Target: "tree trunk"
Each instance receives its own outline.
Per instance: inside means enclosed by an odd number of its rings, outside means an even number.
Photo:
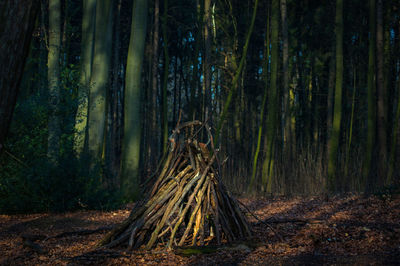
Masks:
[[[283,75],[284,106],[283,118],[284,126],[284,142],[285,152],[287,156],[291,157],[291,150],[290,148],[292,144],[291,139],[292,134],[290,124],[291,117],[290,110],[290,100],[289,95],[290,91],[289,84],[289,51],[288,36],[287,13],[287,5],[286,0],[281,0],[280,4],[281,12],[282,34],[282,39],[283,45],[282,49],[283,65],[282,67]]]
[[[390,185],[395,182],[394,178],[396,177],[395,170],[399,168],[398,163],[400,156],[400,79],[398,79],[397,84],[398,91],[397,94],[398,99],[393,100],[393,109],[397,105],[394,115],[393,120],[392,131],[392,135],[390,151],[390,157],[388,174],[387,179],[385,185]],[[397,29],[397,36],[400,36],[400,23]],[[400,45],[399,38],[396,46],[398,52]],[[400,71],[397,71],[397,76],[400,76]],[[398,158],[396,161],[396,154],[398,154]],[[396,175],[399,176],[399,174]]]
[[[351,114],[349,129],[348,138],[348,143],[346,148],[345,167],[344,172],[344,176],[345,178],[349,178],[348,174],[349,168],[349,163],[351,152],[352,143],[353,129],[355,112],[356,96],[356,88],[357,90],[356,83],[356,72],[357,70],[355,64],[353,66],[353,93],[352,97]]]
[[[76,154],[79,156],[84,150],[87,130],[88,104],[88,95],[90,87],[90,83],[92,72],[94,45],[95,22],[96,18],[96,0],[88,0],[83,2],[82,34],[81,53],[80,88],[79,86],[78,97],[79,103],[75,123],[74,149]]]
[[[390,163],[389,167],[389,171],[386,183],[386,185],[391,185],[393,182],[394,174],[395,170],[399,167],[397,163],[396,162],[396,151],[400,154],[399,144],[400,128],[400,92],[399,92],[397,104],[397,110],[394,119],[393,131],[392,136],[391,154],[389,163]]]
[[[202,33],[201,29],[203,24],[203,16],[202,5],[200,5],[199,0],[195,1],[198,3],[196,8],[198,28],[197,29],[197,33],[195,39],[195,43],[194,52],[191,58],[193,66],[190,86],[191,90],[190,95],[190,108],[189,117],[190,119],[194,119],[198,109],[198,104],[196,103],[197,99],[196,98],[196,94],[199,82],[199,74],[198,67],[200,63],[198,54],[199,54]]]
[[[173,65],[173,97],[172,116],[172,124],[175,125],[176,125],[177,119],[177,99],[178,89],[179,89],[177,85],[178,65],[178,57],[176,56],[173,58],[175,59]],[[179,51],[179,48],[178,49]]]
[[[371,176],[374,176],[371,172],[371,168],[372,160],[374,152],[375,136],[376,115],[375,100],[375,92],[376,88],[375,77],[375,58],[376,36],[376,7],[375,0],[370,0],[370,4],[369,9],[370,9],[369,22],[370,39],[369,40],[369,54],[368,73],[367,90],[368,108],[367,131],[367,138],[365,158],[363,169],[363,174],[366,181],[366,190],[369,191],[372,189]]]
[[[266,37],[264,43],[264,47],[263,70],[263,77],[265,84],[264,93],[260,113],[260,119],[258,129],[257,142],[255,151],[253,159],[253,165],[249,188],[250,191],[254,190],[255,178],[257,170],[258,156],[260,151],[261,145],[261,140],[263,132],[264,114],[265,110],[265,106],[268,94],[268,72],[270,48],[270,43],[269,34],[270,30],[269,9],[268,7],[267,12],[268,15],[267,18]]]
[[[35,23],[36,18],[40,5],[39,1],[35,0],[2,0],[0,3],[0,80],[0,153],[2,151],[12,117],[27,56],[28,56],[30,43]]]
[[[112,80],[112,85],[109,90],[108,109],[108,126],[106,152],[106,160],[107,170],[114,186],[119,188],[120,184],[119,176],[120,172],[120,162],[118,158],[119,148],[119,121],[118,104],[119,98],[118,93],[121,85],[120,82],[120,70],[121,58],[120,54],[121,46],[120,38],[121,32],[121,4],[122,0],[118,0],[113,7],[114,27],[113,33],[114,37],[113,47]]]
[[[383,16],[382,11],[383,7],[383,0],[377,0],[377,14],[376,49],[377,53],[376,58],[377,67],[376,71],[377,79],[377,121],[377,142],[379,155],[378,166],[378,184],[383,184],[385,180],[386,176],[387,162],[387,146],[386,121],[387,121],[385,104],[386,94],[386,87],[384,87],[384,66],[383,27]]]
[[[60,139],[60,118],[59,113],[60,91],[60,87],[61,83],[60,78],[60,59],[61,37],[61,0],[49,0],[49,41],[48,64],[48,76],[49,98],[49,107],[48,130],[48,147],[47,154],[51,161],[58,162]]]
[[[211,35],[211,12],[210,8],[211,4],[211,0],[204,0],[204,25],[203,23],[204,29],[204,44],[205,42],[204,51],[204,85],[203,89],[204,99],[204,116],[203,120],[205,121],[207,117],[211,117],[209,113],[209,107],[213,105],[211,105],[211,46],[212,42]]]
[[[139,190],[139,165],[140,153],[141,131],[140,111],[141,109],[141,76],[143,65],[143,57],[145,44],[147,20],[147,0],[136,0],[133,5],[131,31],[128,54],[127,63],[124,113],[125,113],[123,146],[122,151],[122,186],[124,197],[130,199],[137,197]]]
[[[159,49],[158,47],[159,43],[159,0],[155,0],[154,13],[154,29],[153,34],[152,57],[152,71],[151,76],[152,74],[151,81],[152,82],[151,89],[151,120],[150,141],[150,158],[151,164],[156,163],[158,155],[157,151],[159,146],[159,140],[157,132],[160,132],[157,128],[157,96],[158,92],[157,88],[158,82],[158,71],[159,55],[158,57]]]
[[[331,148],[330,145],[331,145],[330,141],[332,133],[332,125],[333,119],[332,121],[333,113],[333,98],[335,82],[335,61],[333,53],[332,53],[329,64],[329,68],[328,87],[327,108],[326,125],[326,135],[327,141],[326,158],[328,162],[331,151],[330,153]]]
[[[328,166],[328,190],[333,191],[337,189],[337,185],[336,178],[338,167],[337,159],[338,155],[341,124],[342,95],[343,77],[343,10],[343,0],[337,0],[336,5],[336,16],[335,20],[336,28],[336,70],[335,93],[335,101],[333,113],[333,121],[332,136],[330,140],[330,150]]]
[[[272,193],[272,182],[275,152],[275,146],[278,123],[279,102],[278,91],[278,71],[279,49],[279,15],[280,9],[279,0],[272,0],[271,7],[271,76],[269,100],[269,105],[267,121],[266,148],[266,153],[263,166],[262,187],[268,193]]]
[[[168,139],[168,101],[167,96],[169,69],[169,64],[168,41],[167,27],[168,7],[168,0],[164,0],[164,11],[162,21],[163,42],[164,48],[164,67],[163,88],[162,99],[163,103],[162,122],[162,138],[163,154],[167,153]]]
[[[93,162],[101,159],[103,155],[104,135],[105,131],[106,109],[106,97],[107,87],[109,84],[109,74],[111,59],[112,45],[112,15],[111,0],[98,0],[96,8],[96,25],[93,63],[91,81],[89,100],[88,131],[88,142],[90,155],[92,156]]]

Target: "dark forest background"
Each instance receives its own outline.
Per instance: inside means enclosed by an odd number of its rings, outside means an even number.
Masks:
[[[400,174],[400,2],[396,0],[327,0],[148,0],[36,0],[37,6],[19,6],[38,10],[24,22],[34,27],[17,99],[7,138],[2,145],[0,157],[0,212],[61,211],[82,208],[109,208],[140,198],[142,185],[156,169],[158,162],[168,149],[168,138],[177,123],[195,119],[208,122],[212,127],[215,145],[219,147],[223,181],[231,191],[238,194],[277,195],[310,195],[347,192],[390,193],[399,188]],[[1,21],[11,20],[3,10],[0,14]],[[0,6],[6,9],[8,0]]]

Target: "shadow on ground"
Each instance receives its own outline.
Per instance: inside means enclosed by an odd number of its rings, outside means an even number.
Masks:
[[[162,246],[150,251],[127,251],[123,248],[108,250],[96,250],[95,245],[103,236],[105,231],[85,235],[77,234],[70,234],[57,238],[49,238],[35,242],[43,247],[44,253],[39,253],[21,242],[21,236],[26,233],[51,236],[80,229],[85,230],[114,225],[124,220],[129,214],[128,210],[108,212],[84,211],[75,213],[16,216],[0,216],[0,265],[17,264],[37,264],[44,265],[65,264],[74,265],[91,264],[95,265],[102,264],[140,265],[144,264],[171,265],[400,265],[400,199],[384,200],[377,198],[363,198],[359,196],[351,195],[327,199],[323,198],[261,199],[240,199],[257,218],[247,214],[254,231],[253,238],[228,247],[223,247],[213,253],[185,257],[163,250]]]

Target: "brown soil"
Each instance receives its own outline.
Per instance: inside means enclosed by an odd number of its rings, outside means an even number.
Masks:
[[[327,199],[322,198],[262,199],[239,199],[259,218],[257,219],[248,213],[248,218],[253,227],[254,235],[252,239],[226,247],[219,248],[216,252],[201,255],[183,256],[170,252],[166,252],[161,245],[150,251],[126,251],[122,249],[95,250],[94,246],[102,237],[109,228],[125,219],[129,214],[129,208],[109,212],[95,211],[83,211],[61,214],[0,215],[0,265],[19,265],[23,264],[36,265],[126,264],[131,265],[149,264],[166,265],[205,265],[209,264],[232,265],[324,265],[400,265],[400,199],[379,199],[375,197],[365,198],[352,195]]]

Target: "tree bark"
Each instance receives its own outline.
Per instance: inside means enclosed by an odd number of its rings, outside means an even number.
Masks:
[[[120,186],[119,174],[120,172],[120,160],[118,159],[120,150],[119,143],[119,121],[120,119],[118,111],[119,98],[118,94],[121,86],[120,79],[120,68],[121,60],[120,56],[121,44],[120,38],[121,32],[121,4],[122,0],[118,0],[117,2],[114,2],[113,11],[114,25],[113,36],[114,34],[113,49],[112,76],[112,85],[109,89],[108,110],[107,109],[108,117],[108,127],[106,149],[106,163],[110,177],[116,188]]]
[[[389,168],[387,177],[385,185],[390,185],[395,182],[394,178],[396,177],[395,169],[399,167],[397,162],[399,161],[400,157],[400,79],[398,79],[397,86],[399,90],[397,97],[399,98],[393,101],[395,107],[397,103],[397,107],[393,118],[392,135],[390,151],[390,155]],[[400,36],[400,23],[397,29],[397,36]],[[399,40],[395,46],[399,51],[400,45]],[[397,75],[399,77],[400,71],[397,71]],[[398,172],[397,174],[398,178],[399,176]]]
[[[204,39],[204,67],[204,83],[203,87],[204,103],[204,113],[203,122],[210,116],[209,111],[209,107],[213,105],[211,105],[211,46],[212,42],[211,35],[211,0],[204,0]]]
[[[149,135],[150,141],[150,158],[151,163],[155,163],[158,157],[158,153],[157,153],[159,145],[158,146],[159,140],[157,132],[159,132],[157,128],[157,96],[158,92],[157,88],[158,84],[158,76],[159,50],[158,45],[159,47],[159,0],[155,0],[154,3],[155,4],[154,9],[154,26],[153,35],[152,64],[151,83],[152,81],[151,90],[151,109],[152,107],[151,114],[151,120],[152,118],[151,124],[150,137]]]
[[[49,98],[49,108],[48,131],[48,143],[47,156],[54,162],[58,161],[61,129],[60,128],[59,106],[60,98],[60,87],[61,83],[60,78],[60,59],[61,37],[61,0],[49,0],[49,40],[48,63],[48,76]]]
[[[333,113],[333,98],[335,82],[335,60],[333,52],[332,53],[329,62],[328,93],[327,101],[326,132],[326,140],[327,138],[326,147],[326,160],[329,161],[330,149],[331,151],[330,143],[331,145],[330,140],[332,133],[332,125],[333,119],[332,121]]]
[[[122,150],[122,188],[125,199],[132,199],[138,196],[139,188],[139,165],[140,153],[141,131],[141,121],[140,117],[141,101],[141,76],[143,65],[143,58],[145,43],[148,6],[147,0],[136,0],[133,5],[131,31],[127,61],[126,82],[124,111],[125,115],[124,128],[124,136]]]
[[[162,140],[163,154],[167,153],[168,139],[168,102],[167,95],[169,71],[169,64],[170,58],[169,60],[168,45],[167,20],[168,14],[168,0],[164,0],[164,11],[162,21],[163,44],[164,46],[164,72],[163,81],[162,96],[163,105],[162,103],[163,108],[162,117]]]
[[[375,0],[370,0],[370,4],[369,9],[370,9],[369,22],[370,39],[369,40],[369,58],[368,69],[367,94],[368,108],[367,131],[367,137],[365,159],[364,161],[363,172],[364,177],[367,182],[366,191],[370,191],[372,189],[371,176],[374,174],[370,173],[371,169],[372,160],[374,152],[375,136],[376,114],[375,92],[376,88],[375,77],[375,59],[376,37],[376,4]]]
[[[279,15],[280,9],[279,0],[272,0],[271,5],[271,79],[270,83],[269,106],[267,120],[266,149],[266,153],[263,165],[262,188],[268,193],[272,193],[272,181],[275,152],[275,146],[278,124],[279,101],[278,84],[278,71],[279,49]]]
[[[270,10],[268,7],[267,12],[267,18],[266,37],[264,43],[264,47],[263,70],[263,78],[265,85],[263,98],[261,107],[260,112],[260,119],[258,128],[257,141],[254,155],[253,159],[252,174],[250,180],[249,189],[250,193],[254,189],[255,183],[255,178],[257,170],[258,158],[261,146],[261,140],[263,132],[264,116],[265,107],[268,94],[268,68],[269,64],[270,46],[270,41],[269,37],[270,33],[270,18],[269,14]]]
[[[335,95],[335,100],[333,114],[334,114],[333,119],[332,137],[330,139],[330,149],[328,167],[328,190],[333,191],[337,189],[337,185],[336,178],[338,167],[337,160],[339,147],[339,143],[341,124],[342,95],[343,79],[343,13],[343,0],[337,0],[336,5],[336,16],[335,20],[336,28],[336,68]]]
[[[283,76],[284,106],[283,118],[284,124],[284,137],[285,153],[291,157],[291,151],[290,146],[292,145],[291,141],[291,137],[292,133],[290,129],[290,121],[291,117],[290,110],[290,100],[289,95],[290,91],[289,84],[289,51],[288,36],[287,13],[287,4],[286,0],[280,0],[281,13],[282,33],[282,41],[283,45],[282,50],[283,64],[282,66]]]
[[[11,121],[13,112],[15,106],[21,80],[27,56],[28,56],[30,43],[35,23],[36,18],[40,5],[39,1],[35,0],[2,0],[0,3],[0,89],[0,152],[2,152]]]
[[[74,147],[75,153],[79,156],[84,151],[87,128],[88,106],[88,97],[92,72],[94,47],[95,19],[96,21],[96,0],[88,0],[83,2],[82,34],[81,53],[80,88],[79,86],[78,97],[79,103],[75,121],[75,126]]]
[[[112,15],[111,0],[98,0],[96,8],[96,23],[94,52],[89,101],[88,130],[88,138],[89,152],[92,157],[93,161],[100,160],[103,154],[106,113],[106,97],[107,87],[109,84],[109,74],[111,59],[112,45]]]
[[[383,184],[385,180],[386,176],[387,162],[387,129],[387,120],[386,107],[385,101],[387,92],[386,91],[386,87],[384,85],[384,59],[383,26],[383,0],[377,0],[377,19],[376,42],[376,52],[377,50],[376,59],[376,73],[377,81],[376,85],[377,95],[377,142],[379,155],[378,166],[378,183]]]

